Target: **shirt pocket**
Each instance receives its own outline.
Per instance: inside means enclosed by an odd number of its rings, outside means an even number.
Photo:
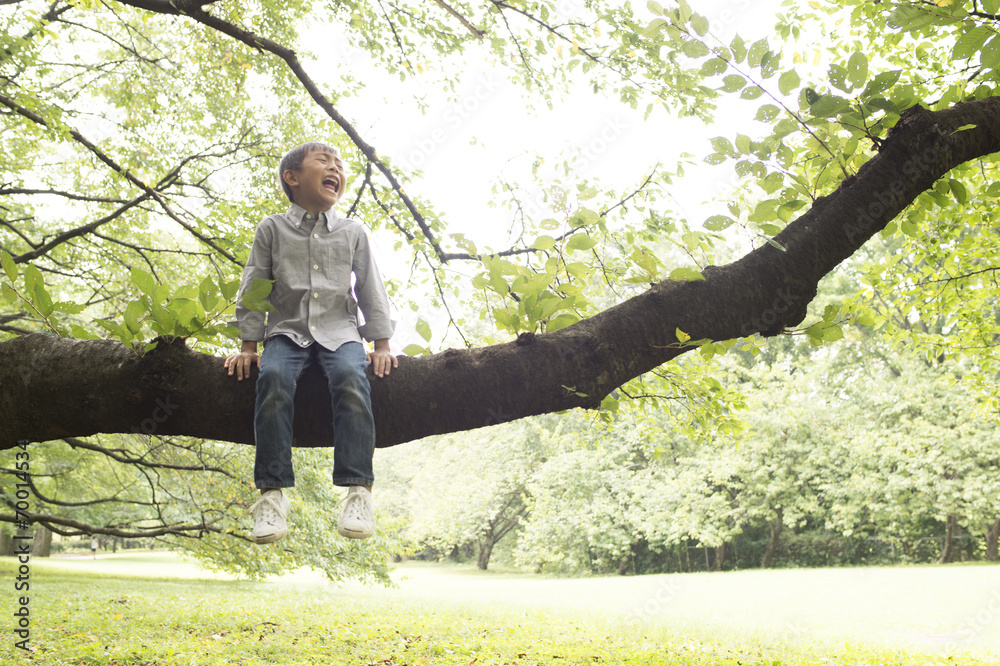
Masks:
[[[322,274],[326,283],[324,286],[340,295],[349,294],[351,286],[352,263],[353,259],[350,249],[339,243],[325,246],[320,253],[320,259],[322,263]]]

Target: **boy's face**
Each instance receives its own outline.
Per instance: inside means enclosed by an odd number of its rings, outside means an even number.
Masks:
[[[346,179],[342,161],[338,156],[319,150],[312,150],[303,160],[301,171],[287,170],[282,176],[292,189],[295,203],[304,209],[314,213],[328,210],[339,201],[346,189]]]

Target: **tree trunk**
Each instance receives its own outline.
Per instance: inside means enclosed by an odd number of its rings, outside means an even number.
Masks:
[[[955,541],[961,533],[961,529],[958,525],[958,517],[954,514],[949,514],[946,523],[946,528],[941,555],[939,559],[939,563],[949,563],[954,561],[958,549],[955,546]]]
[[[762,560],[761,567],[766,568],[770,567],[779,542],[780,536],[783,530],[783,509],[779,507],[776,511],[776,518],[773,522],[769,521],[770,529],[770,537]]]
[[[378,446],[388,446],[432,435],[474,429],[527,416],[579,407],[598,408],[603,397],[623,383],[697,347],[678,344],[677,329],[695,339],[726,340],[757,333],[770,337],[802,322],[819,280],[852,254],[948,170],[964,162],[1000,150],[1000,98],[988,98],[932,113],[918,106],[906,111],[880,147],[879,153],[775,237],[731,265],[705,268],[703,281],[661,281],[647,291],[567,328],[544,334],[525,333],[509,343],[400,360],[398,371],[383,379],[371,378]],[[115,342],[70,340],[35,333],[0,343],[0,448],[11,448],[18,440],[41,441],[100,433],[139,433],[189,436],[244,443],[253,442],[252,416],[256,375],[239,383],[224,373],[221,358],[191,351],[181,342],[162,342],[143,356]],[[303,380],[296,400],[295,429],[297,446],[332,446],[329,399],[318,369]]]
[[[51,552],[51,546],[53,533],[44,526],[40,526],[35,529],[31,556],[40,557],[49,557]]]
[[[487,570],[493,547],[494,547],[494,542],[491,537],[487,536],[480,541],[477,559],[477,565],[478,569],[485,571]]]
[[[998,560],[998,540],[1000,540],[1000,518],[989,526],[986,533],[986,560],[992,562]]]
[[[10,556],[14,555],[15,546],[13,536],[5,531],[0,531],[0,556]]]
[[[722,571],[726,556],[727,544],[726,542],[722,542],[716,549],[715,554],[713,571]]]

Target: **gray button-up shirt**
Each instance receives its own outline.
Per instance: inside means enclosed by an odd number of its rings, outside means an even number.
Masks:
[[[303,347],[316,342],[333,351],[348,341],[388,339],[394,334],[395,322],[391,319],[389,301],[372,254],[368,236],[360,223],[337,215],[332,209],[317,217],[293,203],[285,213],[268,216],[259,224],[245,268],[237,301],[235,326],[239,329],[241,340],[264,341],[275,335],[285,335]],[[275,280],[267,301],[275,308],[268,315],[250,310],[242,305],[243,296],[257,278]],[[365,323],[359,326],[358,311],[359,306]]]

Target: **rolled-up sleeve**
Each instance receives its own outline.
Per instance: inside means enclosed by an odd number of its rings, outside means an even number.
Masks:
[[[364,339],[371,341],[392,338],[396,323],[392,318],[389,299],[375,261],[368,236],[362,231],[358,236],[354,253],[353,270],[355,277],[354,291],[358,301],[358,306],[364,316],[364,324],[358,327],[359,332]]]
[[[250,310],[243,305],[243,296],[251,287],[255,279],[272,279],[272,235],[273,229],[266,218],[257,228],[249,256],[244,269],[241,285],[236,301],[235,314],[236,320],[232,323],[240,332],[240,340],[261,342],[265,339],[266,323],[266,313]]]

